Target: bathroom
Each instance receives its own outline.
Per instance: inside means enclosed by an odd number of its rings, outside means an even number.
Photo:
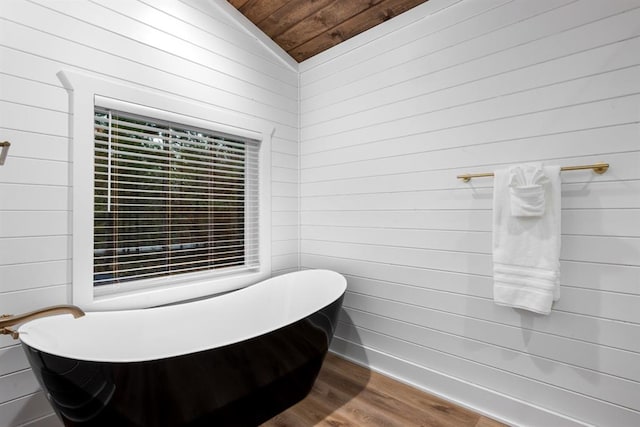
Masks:
[[[3,0],[0,4],[0,141],[9,141],[0,170],[0,313],[21,313],[52,305],[73,303],[76,228],[82,221],[73,213],[76,167],[73,157],[70,93],[59,72],[98,76],[136,90],[152,91],[191,104],[205,105],[240,126],[247,121],[268,124],[268,200],[264,204],[266,275],[275,276],[307,269],[329,269],[344,275],[348,284],[331,349],[333,353],[511,426],[640,426],[640,64],[640,0],[430,0],[306,60],[298,63],[224,0],[113,0]],[[495,304],[493,300],[492,241],[493,178],[457,179],[458,174],[491,172],[514,164],[533,162],[564,167],[608,163],[606,174],[582,170],[562,172],[561,204],[560,296],[547,316]],[[0,335],[0,427],[57,427],[61,425],[39,386],[20,345],[8,336]]]

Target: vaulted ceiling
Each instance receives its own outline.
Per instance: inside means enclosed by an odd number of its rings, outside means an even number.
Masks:
[[[297,61],[301,62],[422,3],[428,0],[228,0],[229,2]]]

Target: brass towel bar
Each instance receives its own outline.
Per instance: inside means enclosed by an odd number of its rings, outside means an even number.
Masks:
[[[3,141],[1,142],[0,143],[0,165],[4,165],[8,152],[8,150],[10,146],[11,145],[9,141]]]
[[[607,171],[609,167],[609,163],[598,163],[589,165],[572,166],[562,167],[560,171],[568,171],[583,170],[592,169],[595,173],[599,174],[603,174]],[[465,182],[469,182],[473,178],[486,177],[490,177],[494,176],[494,173],[480,173],[476,174],[468,174],[458,175],[457,178],[461,179]]]

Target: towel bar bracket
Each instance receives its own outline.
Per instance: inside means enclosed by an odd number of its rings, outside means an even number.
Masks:
[[[0,165],[4,165],[8,152],[9,148],[11,144],[9,141],[4,141],[0,142]]]
[[[609,165],[604,163],[597,166],[593,167],[593,171],[598,174],[603,174],[608,171]]]

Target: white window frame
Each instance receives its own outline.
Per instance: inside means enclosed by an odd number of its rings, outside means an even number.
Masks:
[[[271,274],[271,140],[274,127],[269,123],[232,112],[158,92],[142,89],[80,72],[64,70],[57,74],[70,95],[70,128],[72,168],[72,197],[71,205],[72,217],[72,303],[88,311],[118,310],[149,307],[203,297],[241,288],[268,278]],[[259,246],[260,268],[254,271],[222,276],[213,272],[202,272],[168,277],[156,286],[142,288],[132,285],[136,282],[124,282],[116,292],[103,295],[96,291],[93,284],[94,168],[94,109],[96,105],[103,107],[121,109],[126,105],[125,111],[248,138],[260,141],[259,158]]]

